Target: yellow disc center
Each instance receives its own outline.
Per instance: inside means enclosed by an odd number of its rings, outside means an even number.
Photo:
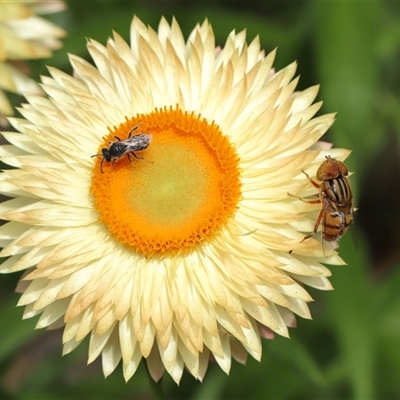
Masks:
[[[177,109],[166,109],[137,117],[124,123],[109,134],[100,149],[115,150],[115,136],[125,141],[131,128],[140,124],[139,130],[133,132],[132,136],[145,133],[153,135],[151,142],[145,150],[131,153],[129,159],[126,154],[119,154],[110,161],[99,156],[94,166],[91,190],[96,208],[101,221],[117,240],[147,256],[189,250],[219,231],[227,220],[234,212],[241,195],[241,188],[237,154],[227,138],[214,123],[210,123],[193,114],[185,113]]]

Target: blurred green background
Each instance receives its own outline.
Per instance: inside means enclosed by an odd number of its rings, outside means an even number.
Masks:
[[[341,242],[340,253],[349,266],[332,266],[334,292],[309,291],[316,301],[310,305],[314,321],[298,319],[298,328],[291,330],[291,340],[277,337],[272,341],[264,341],[262,363],[249,358],[246,368],[234,362],[228,377],[215,365],[211,365],[202,385],[185,372],[179,388],[166,373],[162,384],[166,399],[400,399],[400,229],[400,160],[399,151],[400,117],[400,2],[250,1],[221,0],[194,2],[176,1],[160,1],[67,2],[68,11],[47,17],[68,31],[63,47],[52,59],[32,62],[31,66],[34,76],[47,75],[46,65],[51,65],[71,73],[66,52],[88,58],[85,44],[88,37],[104,43],[114,29],[129,41],[129,26],[134,13],[156,30],[162,14],[170,21],[174,14],[186,37],[197,22],[201,22],[207,17],[213,26],[218,44],[223,46],[229,31],[246,29],[249,42],[258,34],[267,53],[278,46],[277,70],[297,59],[301,90],[320,82],[321,88],[318,99],[325,101],[321,113],[338,112],[336,123],[324,138],[338,147],[351,148],[353,152],[347,163],[351,171],[357,207],[358,252],[354,248],[349,234]],[[20,274],[0,276],[0,399],[149,399],[153,397],[143,363],[132,379],[125,384],[120,369],[104,380],[100,360],[86,367],[87,343],[81,345],[71,354],[61,359],[61,331],[34,331],[35,320],[21,321],[22,309],[15,307],[19,297],[14,290]],[[13,96],[15,106],[23,99]]]

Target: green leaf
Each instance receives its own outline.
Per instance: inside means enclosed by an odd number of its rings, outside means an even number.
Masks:
[[[361,159],[375,147],[379,137],[368,133],[378,85],[378,61],[375,54],[376,35],[378,31],[380,17],[382,13],[382,2],[372,2],[366,3],[337,1],[339,2],[319,2],[315,5],[314,16],[317,22],[317,28],[314,34],[317,69],[321,84],[321,96],[324,100],[325,109],[331,112],[338,111],[337,120],[331,131],[335,147],[341,147],[352,148],[357,142],[357,159]]]
[[[372,304],[371,287],[368,274],[365,243],[359,237],[360,247],[356,253],[349,234],[341,241],[340,254],[349,266],[331,267],[333,274],[331,281],[336,290],[326,297],[328,308],[331,318],[331,328],[339,344],[340,355],[348,382],[351,386],[354,399],[369,399],[374,398],[374,381],[375,341],[374,322],[371,314]]]
[[[11,298],[6,300],[1,303],[0,314],[0,361],[2,362],[14,352],[24,345],[30,340],[38,335],[40,331],[35,331],[35,327],[36,321],[30,319],[22,322],[22,308],[16,309],[17,300],[13,295]]]

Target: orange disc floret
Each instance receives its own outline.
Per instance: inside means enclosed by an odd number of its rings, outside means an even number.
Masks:
[[[210,123],[199,115],[182,111],[171,107],[144,115],[140,115],[125,122],[110,132],[100,148],[106,148],[116,135],[122,140],[126,139],[132,127],[141,124],[135,134],[146,133],[153,135],[152,141],[148,148],[140,153],[141,159],[123,156],[114,163],[103,162],[103,174],[100,170],[100,157],[94,164],[91,188],[94,204],[99,214],[99,218],[117,240],[126,245],[147,256],[169,254],[173,252],[185,252],[217,233],[230,216],[234,213],[241,195],[241,188],[238,156],[234,147],[214,122]]]

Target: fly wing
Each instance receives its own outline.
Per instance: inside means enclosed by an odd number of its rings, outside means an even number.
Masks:
[[[351,217],[350,228],[353,244],[356,251],[358,248],[358,239],[356,225],[355,209],[352,206],[351,213]]]
[[[335,252],[339,247],[339,245],[338,240],[328,241],[324,239],[322,241],[322,246],[324,255],[326,258],[330,258]]]
[[[324,211],[323,220],[323,235],[322,245],[324,254],[327,259],[334,254],[335,250],[337,250],[339,246],[338,241],[340,239],[340,235],[341,217],[338,213],[333,211],[331,207],[327,207]]]

